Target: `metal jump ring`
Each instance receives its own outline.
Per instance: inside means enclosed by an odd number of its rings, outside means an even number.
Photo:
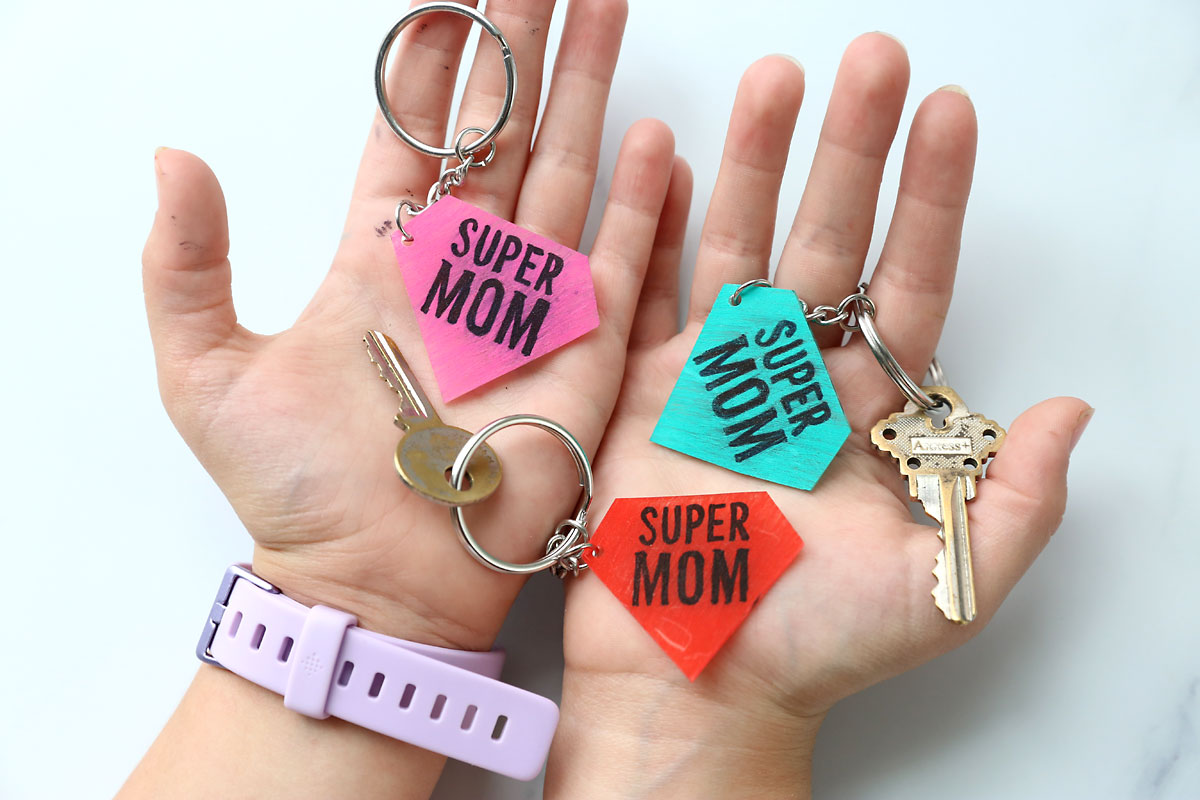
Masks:
[[[551,574],[561,579],[568,575],[577,576],[590,566],[580,559],[585,552],[595,556],[600,551],[589,539],[589,533],[586,527],[573,520],[565,520],[560,523],[547,543],[547,554],[556,553],[559,561],[548,568]],[[564,529],[570,532],[564,534]]]
[[[746,290],[752,287],[760,286],[761,287],[772,288],[771,282],[765,279],[752,279],[741,284],[734,290],[729,299],[730,305],[735,306],[739,305],[741,301],[741,294]]]
[[[882,340],[874,322],[873,315],[865,313],[859,315],[858,322],[859,328],[869,348],[882,368],[909,400],[926,410],[931,410],[941,405],[941,401],[937,401],[930,397],[903,369]]]
[[[428,155],[439,158],[449,158],[457,155],[455,147],[436,147],[420,141],[406,131],[395,117],[387,99],[385,83],[388,58],[391,47],[403,29],[419,17],[432,13],[445,12],[464,16],[479,24],[499,45],[503,59],[506,83],[504,99],[498,116],[493,125],[468,147],[462,149],[468,156],[485,147],[500,133],[511,115],[517,84],[515,60],[507,41],[497,26],[476,9],[453,2],[432,2],[414,7],[401,17],[384,38],[377,57],[375,72],[375,84],[377,100],[383,117],[399,138],[411,147]]]
[[[840,302],[837,308],[840,329],[852,333],[860,330],[859,318],[863,316],[874,316],[876,310],[873,300],[866,294],[867,284],[860,284],[859,290],[856,294],[849,295]]]
[[[454,141],[453,149],[456,157],[469,167],[484,167],[491,163],[494,158],[497,149],[494,141],[490,142],[488,153],[482,161],[474,159],[474,152],[478,149],[477,142],[473,142],[469,148],[463,145],[464,137],[471,133],[482,135],[486,133],[482,128],[468,126],[458,133]]]
[[[496,571],[514,574],[530,574],[556,565],[580,540],[580,530],[586,530],[586,517],[593,495],[593,476],[587,454],[571,433],[554,421],[535,415],[512,415],[495,420],[471,436],[459,452],[451,468],[450,484],[460,490],[465,482],[468,463],[487,438],[505,428],[516,425],[529,425],[541,428],[552,434],[564,444],[573,457],[578,471],[581,491],[571,518],[556,526],[555,535],[559,535],[565,526],[569,530],[559,546],[538,560],[525,563],[508,562],[491,555],[478,543],[468,529],[463,507],[455,506],[450,509],[453,524],[463,544],[478,561]]]
[[[425,207],[419,206],[411,201],[406,199],[401,201],[397,204],[394,217],[397,228],[402,235],[405,242],[411,242],[415,239],[405,228],[401,216],[402,212],[406,210],[410,217],[414,217],[421,213]]]

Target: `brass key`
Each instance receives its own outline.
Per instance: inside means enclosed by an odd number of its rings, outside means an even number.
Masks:
[[[903,410],[876,424],[871,435],[875,445],[897,459],[902,474],[908,477],[911,498],[920,500],[927,514],[941,523],[940,535],[943,541],[933,572],[937,582],[932,592],[937,606],[950,621],[966,624],[976,618],[976,608],[966,503],[974,497],[977,478],[981,477],[985,462],[998,451],[1006,435],[1002,427],[978,414],[972,414],[959,396],[947,386],[921,387],[931,398],[944,400],[951,407],[942,427],[935,427],[934,420],[914,403],[909,402]]]
[[[394,461],[398,474],[408,487],[429,500],[451,506],[464,506],[482,501],[495,491],[501,480],[501,465],[495,452],[485,443],[480,446],[469,463],[464,487],[460,490],[453,487],[449,479],[450,469],[457,455],[472,434],[463,429],[446,425],[439,417],[432,404],[421,388],[395,343],[384,332],[368,331],[364,337],[369,357],[379,370],[379,375],[400,397],[400,408],[394,423],[405,432],[396,448]]]

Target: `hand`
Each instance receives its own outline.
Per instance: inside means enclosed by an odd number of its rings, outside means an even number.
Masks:
[[[467,555],[451,528],[448,511],[410,492],[394,473],[391,456],[401,433],[391,424],[399,399],[379,381],[361,340],[367,329],[382,329],[394,338],[446,422],[470,430],[517,411],[558,420],[593,454],[616,400],[632,318],[675,162],[672,135],[660,122],[639,122],[625,136],[590,259],[601,326],[573,343],[446,406],[440,400],[387,232],[400,199],[423,200],[441,165],[401,144],[377,113],[355,185],[346,227],[328,276],[292,328],[275,336],[257,336],[238,325],[231,298],[227,223],[222,192],[208,167],[188,153],[164,149],[155,156],[160,205],[144,255],[144,285],[164,404],[182,435],[225,494],[255,540],[254,570],[302,603],[321,603],[354,613],[364,628],[415,641],[464,649],[489,648],[523,580],[489,571]],[[122,790],[122,797],[159,797],[166,793],[232,795],[254,785],[270,796],[428,797],[440,771],[441,757],[334,719],[316,721],[286,710],[275,695],[221,670],[202,668],[171,720]],[[513,111],[488,168],[473,170],[457,197],[577,249],[594,184],[604,112],[626,15],[624,0],[571,0],[545,111],[533,141],[544,55],[553,3],[549,0],[490,0],[487,13],[508,37],[520,75]],[[542,433],[520,428],[491,440],[503,459],[505,480],[494,496],[467,514],[479,541],[499,557],[521,561],[540,555],[551,532],[574,504],[578,491],[574,465],[559,444]],[[443,142],[459,60],[470,26],[460,17],[439,16],[405,29],[388,82],[392,111],[422,141]],[[486,36],[471,72],[455,130],[491,125],[505,84],[495,43]]]
[[[907,488],[893,459],[879,456],[869,439],[869,429],[904,403],[858,334],[840,347],[841,330],[814,329],[853,432],[813,492],[804,492],[742,476],[650,443],[650,435],[721,285],[767,276],[780,182],[805,82],[800,67],[773,56],[748,69],[735,101],[721,168],[703,229],[686,327],[677,334],[678,244],[685,226],[686,198],[670,198],[663,220],[667,242],[650,265],[634,327],[622,392],[595,466],[598,514],[615,498],[766,490],[805,539],[804,550],[692,685],[594,575],[571,583],[566,610],[563,718],[548,774],[548,797],[632,796],[653,786],[656,797],[795,797],[807,784],[812,742],[823,715],[837,700],[958,646],[980,631],[1056,529],[1064,509],[1069,452],[1092,411],[1080,400],[1064,398],[1043,402],[1018,418],[969,508],[980,618],[968,627],[949,624],[930,598],[938,537],[909,516]],[[909,69],[904,47],[889,37],[871,33],[850,44],[839,71],[807,186],[773,281],[814,305],[836,303],[859,283],[867,255],[883,169],[904,105]],[[975,153],[976,121],[972,103],[956,86],[926,97],[913,119],[893,220],[870,287],[880,333],[909,374],[920,379],[934,352],[950,300]],[[985,398],[974,398],[978,411],[987,412]]]
[[[403,145],[376,113],[355,186],[345,232],[327,277],[292,328],[275,336],[256,335],[238,325],[231,298],[226,213],[218,181],[200,160],[182,151],[164,150],[155,156],[161,204],[144,254],[146,298],[164,402],[179,431],[224,492],[255,541],[254,569],[300,601],[337,606],[357,614],[363,627],[428,643],[468,649],[488,648],[523,581],[487,570],[471,559],[453,534],[447,510],[409,491],[395,474],[391,456],[401,434],[392,422],[399,399],[380,382],[361,341],[366,330],[379,328],[393,336],[447,422],[473,431],[497,417],[519,412],[540,414],[559,421],[594,453],[614,403],[624,365],[626,339],[673,166],[673,137],[661,122],[638,122],[625,137],[591,260],[601,320],[600,329],[448,406],[442,405],[386,230],[399,199],[423,200],[441,165]],[[496,142],[497,156],[488,168],[474,170],[455,196],[575,249],[579,245],[595,178],[603,117],[626,16],[623,0],[576,0],[568,11],[556,68],[536,143],[533,139],[552,4],[543,0],[492,0],[486,13],[507,34],[520,74],[513,115]],[[567,516],[579,493],[574,467],[562,446],[543,433],[524,428],[492,439],[504,462],[503,487],[468,517],[484,545],[504,558],[539,557],[556,523]],[[471,27],[464,18],[440,14],[405,29],[388,84],[395,114],[422,141],[443,142],[460,54]],[[483,37],[454,129],[492,124],[505,85],[499,55],[490,37]]]

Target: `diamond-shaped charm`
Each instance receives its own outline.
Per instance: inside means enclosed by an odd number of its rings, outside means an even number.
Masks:
[[[758,286],[741,293],[736,307],[729,302],[737,286],[729,283],[722,288],[651,437],[650,441],[740,473],[805,490],[812,489],[851,431],[795,292]]]
[[[801,539],[765,491],[723,494],[649,498],[623,498],[615,500],[592,538],[600,554],[587,559],[589,566],[690,680],[694,680],[749,614],[752,608],[791,563],[802,547]]]
[[[575,339],[598,326],[599,320],[588,257],[448,195],[426,208],[406,226],[414,241],[406,242],[399,231],[392,234],[392,243],[444,402],[448,402]]]

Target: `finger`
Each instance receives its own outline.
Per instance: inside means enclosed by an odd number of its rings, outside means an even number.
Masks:
[[[592,251],[591,259],[601,326],[616,334],[623,349],[628,336],[642,283],[653,248],[671,177],[671,166],[673,162],[674,136],[665,123],[648,118],[634,124],[624,138],[617,160],[609,196]]]
[[[823,304],[834,305],[857,287],[869,249],[884,166],[900,120],[909,79],[909,64],[903,45],[886,34],[873,33],[860,36],[847,48],[836,78],[806,187],[781,257],[774,284],[794,290],[812,306]],[[814,334],[823,347],[840,341],[841,330],[818,329]]]
[[[457,14],[438,13],[419,17],[404,29],[393,46],[395,54],[386,82],[387,96],[393,115],[408,132],[419,140],[434,146],[442,146],[446,138],[446,127],[463,49],[471,27],[471,20]],[[393,206],[403,198],[424,202],[428,188],[438,177],[440,160],[410,148],[395,134],[377,110],[360,165],[354,191],[355,201]],[[464,0],[464,5],[475,6],[478,0]]]
[[[946,87],[927,97],[916,113],[908,141],[892,223],[869,289],[878,311],[876,321],[881,336],[900,364],[915,379],[920,380],[932,357],[941,332],[951,298],[966,207],[971,184],[976,151],[977,125],[973,105],[959,87]],[[865,343],[856,344],[866,354]]]
[[[804,94],[804,73],[798,62],[783,56],[769,56],[754,63],[744,74],[735,99],[721,164],[701,235],[689,308],[689,320],[703,320],[723,284],[767,277],[779,192],[796,119]]]
[[[462,199],[506,219],[512,219],[527,162],[540,99],[545,50],[554,0],[491,0],[487,7],[487,16],[504,34],[512,51],[518,79],[510,118],[500,135],[496,137],[497,157],[487,168],[473,170],[464,185],[455,194]],[[494,123],[505,96],[506,80],[503,60],[493,38],[485,33],[481,35],[475,59],[471,69],[454,131],[458,132],[469,126],[487,129]],[[479,157],[487,156],[486,148]]]
[[[224,345],[240,331],[232,300],[227,214],[223,194],[215,175],[202,160],[184,151],[161,148],[154,156],[159,205],[143,255],[143,284],[151,335],[161,365],[183,364]]]
[[[678,330],[679,271],[691,200],[693,181],[691,169],[682,156],[676,156],[641,290],[630,333],[630,347],[653,347],[672,337]]]
[[[971,536],[976,584],[981,609],[994,611],[1045,546],[1061,521],[1067,497],[1066,479],[1070,454],[1095,411],[1083,401],[1068,396],[1042,402],[1025,412],[1012,424],[1004,445],[988,467],[987,478],[979,482],[977,499],[970,504]]]
[[[584,228],[596,176],[604,116],[627,14],[626,0],[571,0],[568,11],[545,109],[520,192],[515,218],[516,223],[575,249]]]

